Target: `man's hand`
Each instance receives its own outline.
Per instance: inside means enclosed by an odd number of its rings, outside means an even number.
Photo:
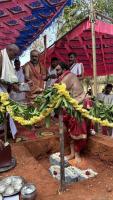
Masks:
[[[42,93],[44,90],[45,89],[39,88],[39,93]]]
[[[12,87],[13,90],[17,92],[19,92],[19,85],[17,84],[13,84]]]
[[[4,147],[4,143],[0,138],[0,149],[1,151]]]

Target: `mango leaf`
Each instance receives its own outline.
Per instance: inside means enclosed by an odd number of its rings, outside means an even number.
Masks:
[[[46,128],[49,128],[50,126],[50,115],[48,115],[45,119]]]
[[[66,108],[68,108],[68,104],[69,104],[64,97],[63,100],[62,98],[63,104],[62,105]]]

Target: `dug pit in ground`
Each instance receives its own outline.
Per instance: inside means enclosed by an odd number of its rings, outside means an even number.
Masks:
[[[17,164],[16,168],[8,172],[0,174],[2,176],[15,175],[22,176],[28,181],[34,183],[37,187],[38,195],[37,200],[76,200],[74,199],[81,200],[113,200],[113,167],[110,161],[108,156],[104,156],[104,159],[101,159],[102,152],[103,150],[103,155],[107,155],[106,154],[108,149],[109,154],[112,153],[113,140],[111,139],[107,145],[106,140],[110,139],[102,136],[95,136],[90,138],[88,144],[88,152],[85,153],[85,157],[86,167],[91,168],[98,172],[98,176],[87,180],[72,184],[67,186],[67,191],[60,195],[58,193],[59,186],[59,182],[50,175],[48,170],[50,165],[49,162],[49,156],[51,153],[59,151],[59,140],[57,136],[51,136],[47,137],[42,137],[33,141],[27,141],[22,143],[16,144],[12,144],[12,148],[13,154],[17,160]]]

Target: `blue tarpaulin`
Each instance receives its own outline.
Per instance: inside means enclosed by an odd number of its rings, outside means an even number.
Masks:
[[[34,40],[38,38],[41,33],[48,27],[59,14],[66,5],[71,5],[71,0],[21,0],[1,0],[0,3],[0,49],[1,49],[5,48],[8,44],[15,43],[20,47],[21,51],[24,51]]]

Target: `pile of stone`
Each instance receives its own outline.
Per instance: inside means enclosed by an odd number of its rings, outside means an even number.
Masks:
[[[81,170],[78,168],[73,166],[69,166],[68,160],[65,158],[64,157],[65,173],[65,182],[69,184],[73,182],[77,182],[83,180],[93,177],[97,175],[97,172],[95,172],[91,169]],[[59,180],[60,180],[60,154],[59,152],[51,155],[50,156],[50,163],[51,165],[49,169],[51,175],[55,178]]]

